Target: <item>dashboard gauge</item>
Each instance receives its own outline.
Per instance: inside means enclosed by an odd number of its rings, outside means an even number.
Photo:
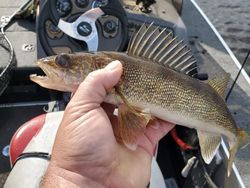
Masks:
[[[105,6],[110,2],[107,0],[95,0],[92,4],[92,8],[100,7]]]
[[[119,19],[117,17],[110,15],[108,16],[104,16],[99,19],[100,22],[103,28],[102,32],[104,37],[108,39],[115,38],[117,35],[119,31]]]
[[[59,39],[63,36],[63,32],[56,26],[50,21],[52,20],[48,20],[45,22],[45,26],[46,32],[49,37],[49,38],[54,39]]]
[[[89,3],[89,0],[76,0],[75,3],[78,7],[83,8],[87,7]]]
[[[116,30],[118,26],[117,25],[115,21],[111,20],[108,20],[104,22],[104,31],[108,33],[114,33]]]
[[[56,3],[56,9],[58,13],[61,17],[65,17],[66,16],[71,12],[72,8],[72,4],[70,0],[57,0]]]

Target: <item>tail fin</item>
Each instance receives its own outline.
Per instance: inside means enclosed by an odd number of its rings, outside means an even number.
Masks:
[[[238,129],[238,134],[237,136],[239,140],[239,144],[238,147],[240,148],[244,148],[246,146],[250,143],[250,135],[245,131],[241,129]]]
[[[238,146],[234,145],[232,146],[230,142],[229,160],[228,159],[227,170],[227,176],[229,177],[231,173],[232,169],[232,167],[235,156],[236,153],[238,148],[236,147]]]
[[[235,152],[236,153],[238,149],[243,148],[249,144],[250,140],[250,135],[245,131],[241,129],[238,129],[238,132],[237,136],[238,140],[238,144],[237,146],[234,144],[229,143],[230,147],[230,154],[227,166],[227,176],[230,176],[232,169],[233,161],[235,156]]]
[[[250,140],[250,135],[245,131],[241,129],[238,129],[237,136],[238,140],[238,144],[237,145],[230,143],[230,153],[227,169],[227,175],[230,176],[232,168],[232,164],[235,157],[235,155],[238,149],[243,148],[249,144]]]

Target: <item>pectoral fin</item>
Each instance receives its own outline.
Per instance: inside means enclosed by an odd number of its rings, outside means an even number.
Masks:
[[[213,134],[202,131],[197,130],[197,132],[199,140],[200,147],[202,156],[204,160],[207,164],[210,164],[218,149],[221,141],[221,137],[217,135],[213,135]]]
[[[123,104],[118,107],[118,128],[119,134],[121,137],[121,138],[125,145],[135,145],[139,136],[144,133],[146,126],[151,118],[151,116],[150,114],[146,112],[140,111],[136,109],[126,105],[127,104]]]
[[[137,142],[139,136],[144,133],[144,131],[148,123],[152,118],[151,114],[149,109],[141,109],[133,107],[127,100],[120,90],[119,88],[114,88],[116,89],[116,93],[117,95],[123,103],[118,106],[118,124],[117,131],[124,144],[127,146],[135,145]]]

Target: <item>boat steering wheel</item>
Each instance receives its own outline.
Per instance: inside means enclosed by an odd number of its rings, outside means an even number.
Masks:
[[[127,16],[120,2],[116,0],[108,0],[104,1],[96,0],[91,1],[85,0],[47,0],[43,5],[37,23],[38,38],[47,56],[65,52],[95,51],[100,50],[113,50],[118,51],[122,50],[126,44],[128,31],[127,26]]]

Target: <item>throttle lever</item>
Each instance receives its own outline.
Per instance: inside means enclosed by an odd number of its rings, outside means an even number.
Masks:
[[[98,8],[91,9],[80,16],[73,22],[71,23],[67,22],[62,19],[59,20],[57,27],[62,31],[69,36],[78,40],[80,40],[86,42],[88,47],[88,51],[97,51],[99,43],[97,29],[95,23],[97,19],[101,16],[105,14],[102,10],[102,9],[98,7]]]

